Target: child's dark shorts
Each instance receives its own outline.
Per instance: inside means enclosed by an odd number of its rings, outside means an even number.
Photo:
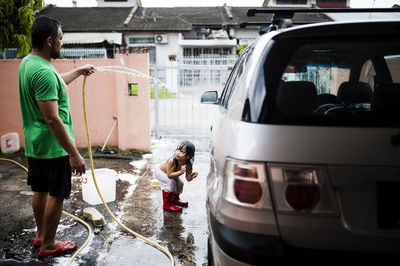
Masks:
[[[62,196],[66,199],[69,198],[71,190],[71,178],[72,172],[69,160],[69,156],[60,157],[51,159],[39,159],[28,157],[28,177],[27,184],[31,186],[32,191],[37,192],[49,192],[49,195],[54,196]]]

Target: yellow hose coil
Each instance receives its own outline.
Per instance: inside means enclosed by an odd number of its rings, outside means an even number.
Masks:
[[[171,261],[171,265],[174,266],[175,264],[174,260],[172,256],[169,251],[165,249],[156,243],[137,233],[133,231],[121,223],[113,214],[104,200],[98,187],[95,176],[94,169],[92,154],[90,136],[88,128],[87,118],[86,114],[85,91],[85,85],[87,76],[84,76],[82,92],[83,107],[83,111],[86,130],[88,145],[89,158],[90,162],[90,167],[92,172],[94,184],[101,199],[105,208],[112,218],[123,228],[130,233],[136,237],[140,238],[149,244],[157,248],[168,256]]]

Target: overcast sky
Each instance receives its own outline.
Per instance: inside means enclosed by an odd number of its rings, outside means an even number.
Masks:
[[[160,7],[183,6],[221,6],[225,3],[230,6],[261,6],[264,0],[200,0],[175,0],[171,1],[167,0],[141,0],[143,7]],[[350,0],[350,7],[391,7],[395,4],[400,4],[400,0]],[[45,0],[45,4],[54,4],[58,6],[73,7],[72,0]],[[96,6],[96,0],[77,0],[77,7],[90,6]]]

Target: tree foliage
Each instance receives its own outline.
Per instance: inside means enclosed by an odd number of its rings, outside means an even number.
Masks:
[[[241,55],[247,46],[248,45],[242,45],[238,44],[237,46],[236,44],[236,50],[237,54]]]
[[[0,0],[0,50],[3,51],[8,48],[18,48],[18,58],[29,53],[31,46],[31,36],[30,32],[34,19],[34,13],[42,9],[45,0]]]

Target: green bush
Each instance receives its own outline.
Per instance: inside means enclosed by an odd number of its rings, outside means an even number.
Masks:
[[[167,99],[174,98],[172,94],[166,89],[164,88],[160,88],[159,86],[158,90],[159,94],[159,99]],[[153,99],[154,99],[154,85],[150,85],[150,98]]]
[[[247,46],[248,45],[241,45],[237,44],[235,48],[236,48],[236,53],[239,55],[241,55]]]

